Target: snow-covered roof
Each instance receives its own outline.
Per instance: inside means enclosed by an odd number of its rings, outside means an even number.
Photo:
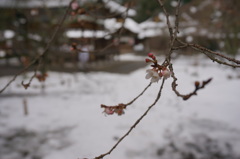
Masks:
[[[0,0],[0,8],[32,8],[49,7],[51,8],[58,7],[68,6],[71,0]]]
[[[118,23],[116,19],[114,18],[108,18],[110,19],[105,19],[104,22],[104,26],[109,32],[113,33],[114,32],[121,27],[121,23]]]
[[[128,16],[134,16],[136,15],[136,11],[132,9],[127,10],[129,9],[125,7],[114,1],[110,0],[103,0],[104,3],[106,7],[110,9],[111,12],[123,14],[124,13],[128,10]]]
[[[134,33],[139,33],[141,30],[137,22],[136,22],[132,19],[130,18],[128,18],[125,20],[124,27]]]
[[[140,39],[148,37],[153,37],[161,35],[164,33],[167,27],[166,18],[164,14],[162,13],[161,12],[158,16],[158,17],[160,20],[161,21],[156,21],[158,22],[152,20],[152,18],[145,21],[140,24],[139,25],[139,26],[141,30],[141,31],[138,36]],[[170,16],[169,17],[169,18],[171,25],[174,21],[174,18]]]
[[[148,29],[143,31],[138,34],[138,38],[143,39],[149,37],[155,37],[163,34],[163,32],[160,28],[156,29],[158,28],[154,29]]]
[[[118,21],[114,18],[109,18],[111,19],[107,19],[104,21],[104,25],[107,30],[109,30],[109,32],[113,33],[115,32],[122,27],[122,23],[120,22],[116,22]],[[124,24],[124,28],[125,28],[129,30],[134,33],[138,34],[141,30],[138,23],[134,21],[134,20],[130,18],[126,18]]]
[[[107,32],[105,31],[100,30],[96,31],[90,30],[82,30],[76,29],[74,30],[70,30],[66,31],[66,36],[69,38],[103,38],[107,36]]]
[[[140,24],[139,25],[140,28],[144,30],[146,29],[150,29],[163,28],[167,26],[165,22],[158,22],[150,21],[146,21],[144,22],[143,22]]]
[[[108,34],[110,34],[114,33],[119,30],[122,26],[122,23],[117,21],[115,18],[111,18],[109,19],[105,19],[104,22],[104,27],[106,30],[107,31],[101,30],[88,30],[74,29],[66,31],[66,36],[70,38],[104,38],[108,36]],[[134,21],[134,20],[130,18],[126,18],[124,24],[124,28],[127,29],[132,32],[138,34],[142,31],[139,26],[139,24]]]

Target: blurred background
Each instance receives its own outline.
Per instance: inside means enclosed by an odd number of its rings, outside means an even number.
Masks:
[[[124,0],[120,1],[98,0],[82,1],[74,1],[67,18],[48,52],[44,57],[45,69],[74,68],[78,67],[77,63],[82,61],[77,53],[70,50],[72,43],[76,44],[79,49],[87,46],[87,49],[90,54],[87,60],[90,64],[99,61],[112,61],[116,55],[127,53],[132,53],[140,55],[146,55],[149,51],[159,54],[164,54],[168,45],[168,30],[165,17],[156,0],[148,1],[143,0],[139,1],[128,1]],[[0,41],[0,64],[4,69],[12,67],[22,68],[28,65],[32,59],[43,52],[54,31],[70,2],[70,0],[50,0],[46,1],[30,0],[1,0],[0,5],[1,10]],[[239,13],[238,9],[240,4],[238,1],[210,0],[203,1],[197,0],[183,0],[180,15],[180,31],[179,35],[184,41],[197,43],[215,51],[219,51],[234,56],[239,52],[240,26],[238,18]],[[165,1],[167,10],[173,15],[177,3],[173,0]],[[192,50],[184,50],[180,53],[188,54],[192,54]],[[174,24],[174,16],[170,16],[171,23]],[[4,74],[2,70],[0,74]]]
[[[98,155],[107,152],[111,147],[131,126],[141,115],[154,100],[160,83],[155,84],[138,101],[128,108],[123,116],[111,116],[107,117],[103,114],[99,104],[115,105],[119,103],[127,103],[141,92],[149,82],[145,78],[145,71],[150,68],[145,62],[146,55],[152,51],[162,63],[168,50],[169,34],[165,16],[157,0],[76,0],[72,2],[68,0],[0,0],[0,83],[1,89],[10,81],[15,74],[29,66],[34,59],[44,53],[40,61],[36,62],[25,72],[20,75],[0,96],[0,159],[30,159],[93,158]],[[167,80],[162,97],[154,109],[113,153],[105,158],[126,159],[229,159],[240,159],[240,129],[239,125],[240,117],[239,97],[240,91],[240,69],[234,69],[214,63],[199,53],[188,48],[176,51],[172,54],[174,67],[178,78],[179,90],[187,94],[193,90],[193,83],[197,80],[202,81],[212,77],[213,81],[196,96],[186,102],[177,97],[171,90],[171,79]],[[189,43],[195,43],[217,52],[239,59],[240,45],[240,27],[239,14],[240,2],[236,0],[182,0],[179,15],[179,38]],[[165,6],[170,15],[170,23],[174,25],[177,0],[165,0]],[[46,53],[44,52],[69,5],[70,9],[65,20]],[[29,87],[26,91],[21,83],[27,83],[33,77]]]

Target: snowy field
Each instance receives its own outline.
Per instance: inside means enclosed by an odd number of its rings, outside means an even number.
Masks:
[[[43,85],[34,79],[30,88],[26,90],[20,86],[22,80],[31,75],[21,76],[0,96],[0,159],[78,159],[95,157],[110,150],[119,138],[126,133],[133,124],[145,111],[155,99],[161,82],[153,84],[142,97],[137,100],[133,105],[128,107],[124,115],[120,116],[115,115],[107,116],[102,113],[101,104],[114,105],[121,103],[127,103],[135,97],[145,88],[149,81],[145,79],[146,69],[151,67],[146,67],[126,75],[114,73],[97,72],[93,73],[78,73],[74,74],[49,72],[49,76],[44,84],[46,89],[42,89]],[[171,91],[171,85],[172,79],[168,79],[165,83],[161,98],[157,104],[133,131],[106,159],[222,159],[240,159],[240,69],[234,69],[216,64],[200,56],[190,57],[182,56],[173,62],[179,85],[178,90],[184,93],[192,92],[196,80],[202,81],[212,77],[212,82],[187,101],[183,101]],[[144,60],[144,58],[138,58],[132,55],[124,55],[121,60]],[[1,77],[0,86],[4,86],[11,77]],[[24,115],[24,101],[28,108],[28,115]]]

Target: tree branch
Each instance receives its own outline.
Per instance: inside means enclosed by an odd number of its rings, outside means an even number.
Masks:
[[[93,158],[96,159],[101,159],[107,155],[111,154],[111,153],[121,142],[123,140],[128,136],[131,132],[140,122],[148,113],[152,108],[158,101],[160,99],[164,84],[165,80],[163,78],[162,83],[160,87],[160,89],[155,100],[148,108],[145,112],[131,127],[118,141],[107,153],[101,154],[100,156]]]
[[[184,42],[179,39],[176,40],[181,43],[182,45],[183,43],[183,46],[175,47],[174,50],[176,50],[184,48],[189,47],[195,50],[203,53],[207,56],[212,60],[218,62],[216,63],[227,65],[235,68],[236,67],[240,67],[240,61],[233,58],[231,58],[222,54],[208,49],[204,47],[197,44],[189,43]],[[209,55],[209,54],[217,56],[227,60],[230,62],[232,62],[236,64],[238,65],[231,64],[217,59],[212,56]]]

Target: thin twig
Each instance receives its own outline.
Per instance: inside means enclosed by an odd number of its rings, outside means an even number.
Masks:
[[[170,38],[173,39],[173,31],[169,18],[169,14],[166,10],[162,1],[163,0],[158,0],[159,3],[166,17],[168,29],[169,29]]]
[[[217,63],[226,65],[234,67],[240,67],[240,61],[233,58],[231,58],[222,54],[208,49],[204,47],[197,44],[189,43],[184,42],[179,39],[176,40],[181,43],[182,45],[183,43],[183,46],[175,47],[174,50],[176,49],[177,50],[183,48],[189,47],[195,50],[203,53],[208,56],[211,60],[216,61]],[[223,61],[221,61],[211,56],[208,55],[210,54],[220,57],[236,64],[238,65],[236,65],[230,64]]]
[[[170,40],[169,46],[169,50],[168,52],[165,60],[164,63],[167,63],[168,66],[171,62],[171,55],[173,51],[174,44],[177,38],[177,34],[179,31],[178,26],[179,28],[179,13],[181,0],[178,0],[177,9],[176,7],[175,16],[175,23],[174,30],[175,28],[174,33],[169,19],[169,14],[165,8],[163,3],[162,0],[158,0],[159,3],[166,17],[168,30],[169,30]]]
[[[179,16],[180,8],[181,0],[178,0],[178,2],[175,14],[176,19],[175,20],[175,27],[174,36],[177,37],[177,33],[179,33]]]
[[[122,136],[118,141],[108,152],[103,154],[99,156],[94,158],[95,159],[101,159],[107,155],[111,154],[111,153],[121,142],[123,140],[128,136],[131,132],[140,122],[148,113],[151,109],[158,101],[160,99],[164,84],[165,80],[163,78],[162,83],[160,87],[160,89],[155,100],[148,108],[144,113],[131,127],[127,132],[128,133],[124,133],[126,134]]]
[[[123,115],[124,113],[124,109],[128,108],[126,107],[128,106],[135,102],[139,97],[143,95],[146,90],[151,86],[152,82],[150,82],[138,96],[133,99],[133,100],[126,104],[120,103],[118,105],[110,106],[106,106],[108,105],[101,104],[101,108],[102,108],[106,109],[104,111],[107,115],[111,115],[115,113],[119,115]]]
[[[129,103],[125,104],[126,106],[130,105],[134,102],[141,96],[142,96],[147,89],[151,86],[152,82],[150,82],[140,94],[131,101]]]
[[[42,61],[42,56],[38,61],[38,63],[34,71],[34,73],[31,77],[28,83],[24,84],[24,81],[21,82],[23,83],[21,83],[24,88],[27,89],[29,86],[30,88],[30,85],[32,81],[36,76],[37,75],[37,71],[38,71]]]
[[[235,68],[240,67],[240,65],[236,65],[225,62],[213,57],[214,56],[211,56],[207,53],[205,52],[201,52],[204,54],[210,59],[214,62],[218,62],[216,63],[221,64]],[[200,50],[194,49],[198,51]]]
[[[180,96],[183,100],[187,100],[194,95],[197,95],[197,91],[204,88],[206,84],[207,85],[210,81],[211,83],[212,78],[207,79],[209,80],[203,81],[200,85],[200,82],[196,81],[195,84],[195,88],[193,92],[187,94],[183,94],[178,91],[177,89],[178,83],[177,85],[177,80],[178,80],[176,76],[175,75],[172,64],[170,64],[169,67],[170,71],[172,72],[171,77],[173,78],[172,87],[173,92],[175,92],[175,93],[179,98]]]

